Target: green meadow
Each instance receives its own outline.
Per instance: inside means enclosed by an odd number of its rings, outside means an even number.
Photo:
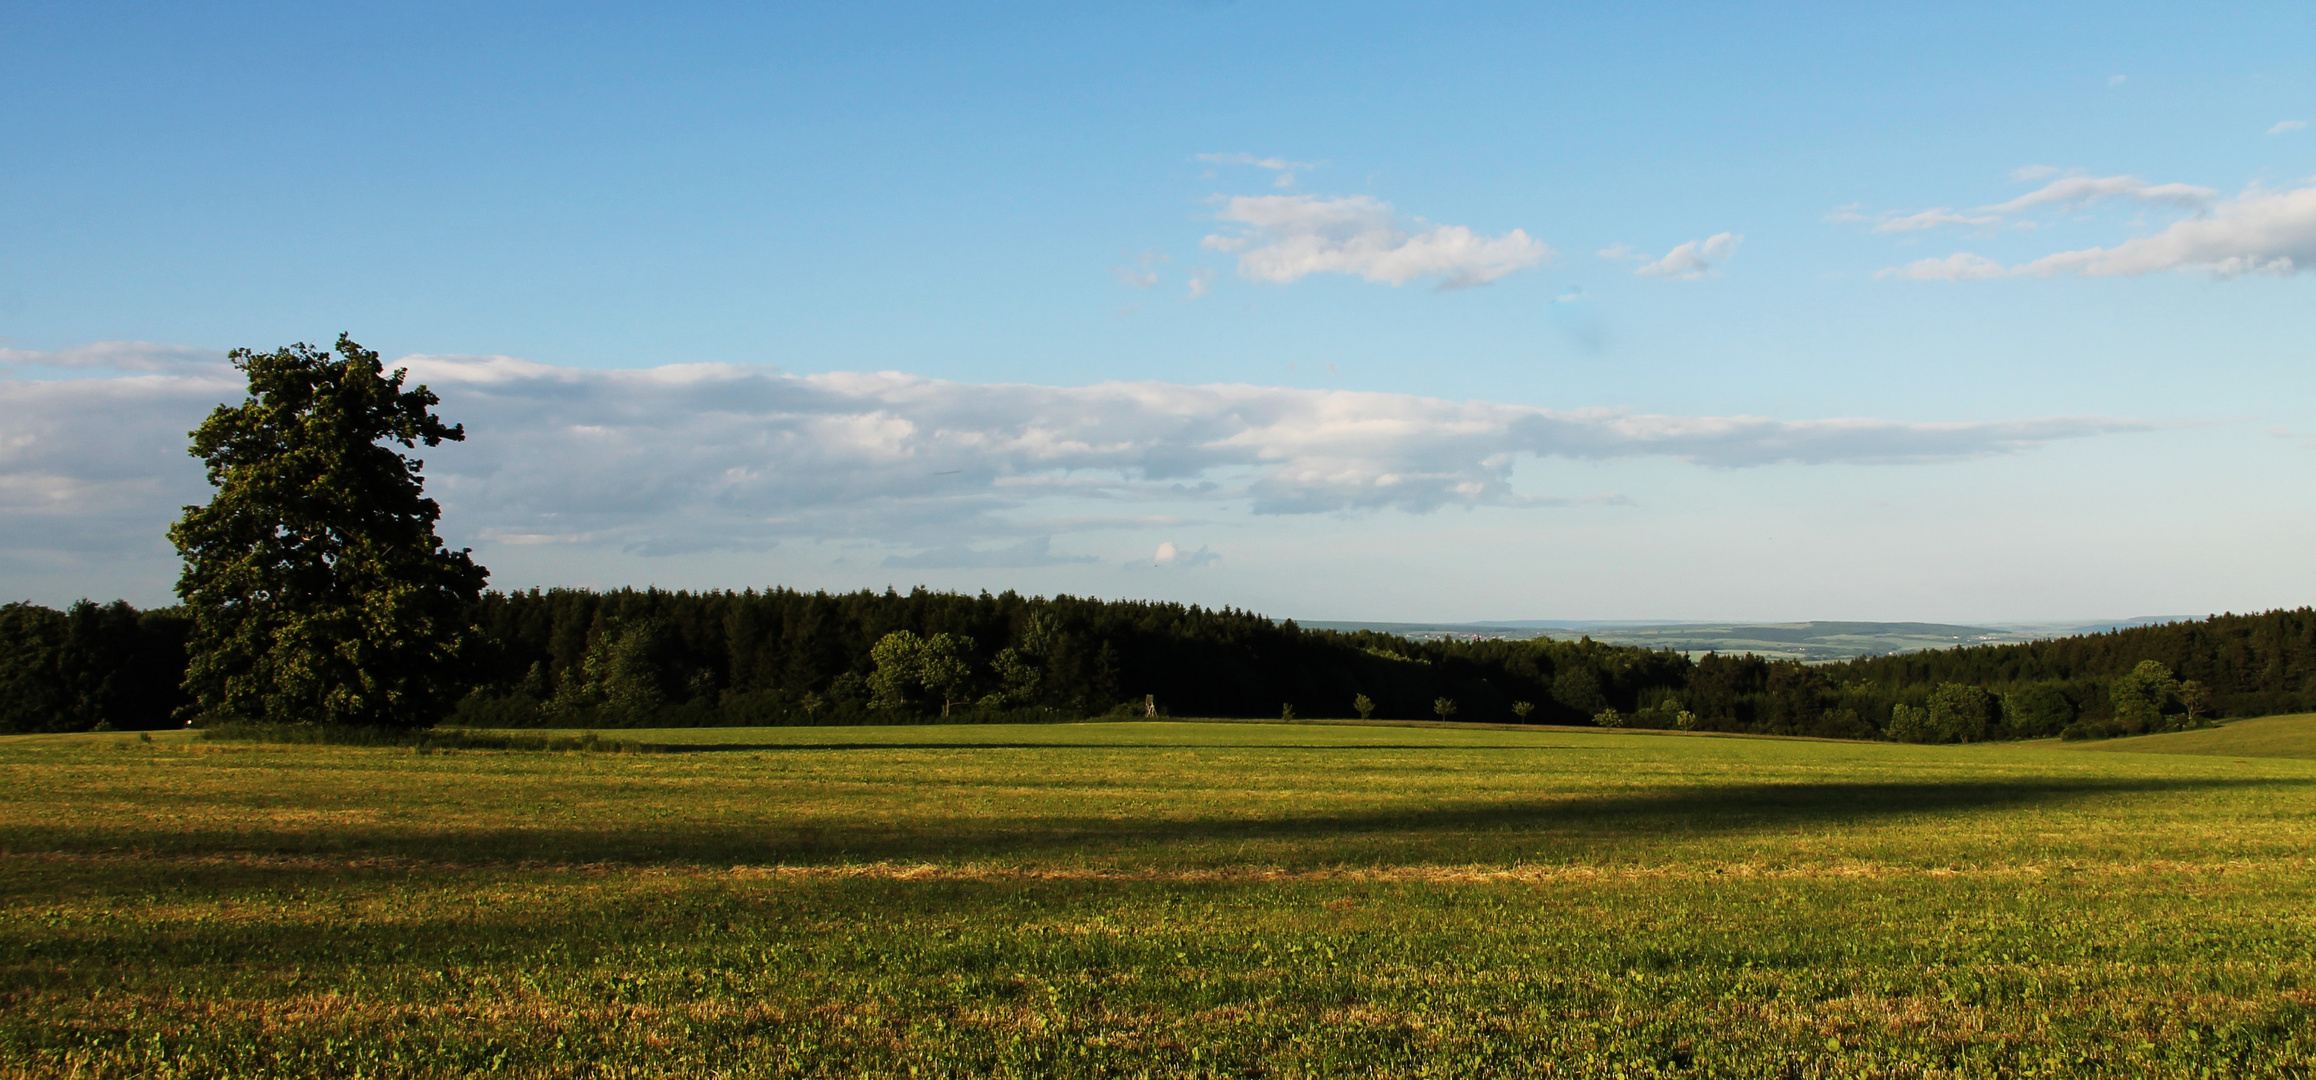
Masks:
[[[201,741],[189,733],[10,736],[0,747],[0,1074],[24,1076],[1323,1076],[2312,1076],[2316,1052],[2316,716],[2093,745],[2048,742],[1938,746],[1543,729],[1201,722],[624,731],[647,752],[398,749]]]

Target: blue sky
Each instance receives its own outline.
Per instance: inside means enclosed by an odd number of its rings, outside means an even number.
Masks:
[[[174,565],[159,530],[202,491],[181,434],[232,390],[221,351],[352,334],[427,378],[477,439],[430,459],[450,541],[475,547],[499,584],[1007,588],[1231,603],[1303,618],[2087,618],[2304,605],[2316,588],[2305,545],[2315,523],[2316,9],[2282,3],[2207,10],[2103,5],[1464,7],[1248,3],[1027,7],[457,6],[13,5],[0,12],[0,361],[0,565],[15,597],[166,600]]]

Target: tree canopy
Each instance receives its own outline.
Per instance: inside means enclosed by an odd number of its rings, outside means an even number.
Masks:
[[[188,506],[169,534],[185,562],[177,590],[193,620],[185,687],[198,718],[382,726],[426,725],[444,716],[464,690],[475,638],[471,612],[488,575],[464,550],[448,551],[434,530],[441,508],[423,495],[422,462],[402,451],[464,439],[464,427],[447,425],[432,411],[440,400],[423,385],[405,389],[406,370],[384,371],[378,355],[341,335],[332,352],[297,344],[270,352],[235,350],[230,359],[248,378],[249,397],[239,405],[220,405],[192,434],[191,454],[202,459],[215,495],[206,506]]]

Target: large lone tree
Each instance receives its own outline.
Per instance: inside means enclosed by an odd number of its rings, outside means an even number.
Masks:
[[[177,591],[194,617],[185,687],[195,722],[242,721],[408,727],[430,725],[445,716],[461,691],[479,634],[468,615],[488,576],[466,550],[448,551],[433,531],[441,509],[422,493],[421,463],[401,451],[464,439],[464,426],[446,426],[432,410],[440,400],[423,385],[404,390],[405,370],[383,371],[378,355],[341,335],[332,354],[301,343],[267,353],[236,349],[230,359],[248,378],[250,396],[239,406],[219,406],[192,435],[191,454],[204,460],[215,494],[208,506],[188,506],[169,534],[185,561]]]

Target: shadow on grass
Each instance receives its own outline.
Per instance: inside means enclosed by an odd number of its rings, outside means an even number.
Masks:
[[[562,823],[470,829],[358,825],[299,830],[256,824],[240,829],[193,827],[170,833],[19,827],[0,835],[0,851],[18,854],[132,852],[169,856],[274,856],[465,865],[516,864],[703,865],[1118,858],[1202,862],[1225,856],[1302,866],[1392,860],[1488,859],[1546,852],[1567,855],[1654,839],[1677,840],[1867,824],[1888,819],[1982,814],[2125,796],[2210,793],[2261,788],[2283,793],[2316,789],[2316,781],[2230,778],[2168,779],[2016,778],[1962,783],[1896,782],[1761,783],[1670,787],[1634,793],[1331,812],[1244,814],[1105,815],[1089,813],[867,820],[719,817],[676,824],[636,821],[589,828]],[[1257,853],[1232,854],[1231,845],[1260,845]]]
[[[1195,743],[1078,743],[1044,742],[859,742],[774,744],[758,743],[645,743],[650,752],[666,754],[744,752],[919,750],[1052,750],[1061,749],[1157,752],[1188,750],[1300,750],[1353,752],[1362,751],[1466,751],[1490,753],[1537,751],[1599,751],[1608,747],[1567,744],[1480,745],[1392,744]]]

